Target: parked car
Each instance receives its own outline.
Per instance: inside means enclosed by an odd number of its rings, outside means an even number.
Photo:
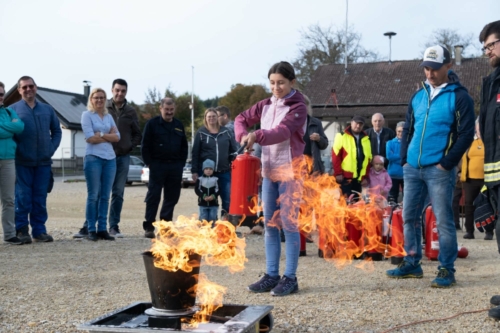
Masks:
[[[146,184],[149,183],[149,168],[146,166],[145,165],[142,169],[141,176],[141,181]]]
[[[190,187],[188,186],[193,186],[195,185],[195,181],[193,181],[192,176],[191,168],[191,164],[187,162],[183,169],[182,182],[182,187],[185,188]]]
[[[183,169],[182,182],[182,187],[185,188],[196,185],[192,178],[191,168],[191,164],[187,162]],[[146,165],[142,168],[141,181],[144,183],[149,183],[149,169]]]
[[[142,170],[144,166],[144,162],[139,158],[135,156],[130,156],[130,161],[126,184],[130,185],[134,182],[141,182],[141,176]]]

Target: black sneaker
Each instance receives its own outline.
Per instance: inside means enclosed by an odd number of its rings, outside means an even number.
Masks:
[[[73,235],[73,238],[78,239],[82,238],[86,238],[89,234],[88,229],[87,227],[82,227],[79,231],[79,232]]]
[[[5,243],[13,245],[21,245],[23,244],[21,240],[17,237],[14,237],[10,238],[6,240],[4,240]]]
[[[299,257],[303,257],[307,256],[306,250],[300,250],[299,255]]]
[[[248,286],[247,289],[252,292],[258,293],[265,292],[272,290],[273,288],[277,286],[280,281],[280,277],[279,276],[275,277],[271,277],[270,275],[266,274],[258,281]]]
[[[114,241],[115,239],[114,237],[110,236],[108,232],[106,231],[100,231],[96,234],[99,239],[101,239],[110,241]]]
[[[149,230],[145,230],[145,237],[148,238],[152,239],[156,237],[155,236],[154,229],[147,229]]]
[[[493,240],[493,232],[486,232],[485,235],[484,240]]]
[[[494,306],[500,306],[500,295],[495,295],[493,296],[492,296],[490,300],[490,304]]]
[[[284,275],[276,287],[272,289],[270,294],[274,296],[284,296],[289,294],[298,292],[298,285],[297,278],[292,279]]]
[[[475,239],[474,234],[472,233],[466,232],[463,237],[465,239]]]
[[[22,228],[17,231],[17,237],[22,243],[23,244],[28,244],[32,243],[32,239],[30,235],[29,234],[29,229],[27,226]]]
[[[45,233],[43,233],[35,237],[33,237],[33,238],[35,242],[53,242],[53,238],[52,236]]]
[[[95,232],[89,232],[87,238],[88,240],[93,241],[97,241],[98,239],[97,233]]]
[[[109,229],[109,235],[113,236],[117,238],[123,238],[123,233],[122,235],[118,226],[116,226]]]

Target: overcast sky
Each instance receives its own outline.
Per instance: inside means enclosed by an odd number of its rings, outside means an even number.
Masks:
[[[203,99],[221,96],[228,92],[232,84],[267,84],[267,71],[272,64],[281,60],[291,61],[297,57],[301,30],[312,24],[345,26],[346,0],[275,1],[253,0],[144,0],[140,1],[122,0],[0,0],[1,53],[0,80],[10,88],[21,75],[33,76],[39,86],[73,92],[83,92],[82,80],[90,80],[93,87],[101,87],[110,92],[112,80],[119,77],[127,80],[129,84],[128,99],[142,104],[147,89],[155,87],[163,92],[168,86],[177,93],[192,92],[192,66],[194,66],[194,92]],[[434,29],[457,29],[461,34],[473,33],[478,46],[477,36],[484,25],[500,18],[500,0],[438,0],[430,1],[408,0],[348,0],[348,21],[362,36],[361,44],[387,58],[389,50],[389,41],[382,33],[392,30],[398,34],[392,40],[392,60],[416,59],[422,52],[423,46]]]

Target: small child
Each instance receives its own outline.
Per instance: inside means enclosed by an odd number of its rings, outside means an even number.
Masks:
[[[218,210],[218,197],[219,195],[218,178],[214,176],[213,177],[215,162],[207,158],[202,165],[203,171],[203,175],[196,180],[195,191],[198,197],[199,213],[199,221],[205,220],[211,222],[216,222]]]
[[[369,193],[372,195],[380,195],[387,199],[390,190],[392,186],[392,181],[388,173],[384,167],[384,163],[385,161],[383,156],[375,155],[372,161],[372,166],[369,172]]]

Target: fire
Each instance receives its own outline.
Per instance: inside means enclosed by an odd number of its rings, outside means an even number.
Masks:
[[[189,258],[191,254],[198,254],[206,265],[221,266],[227,267],[231,273],[242,271],[247,260],[245,253],[245,239],[236,237],[235,227],[227,221],[218,221],[213,225],[206,221],[200,221],[193,217],[179,216],[176,222],[159,221],[154,223],[156,237],[152,241],[151,251],[154,257],[154,267],[173,272],[180,270],[189,272],[202,264]],[[206,322],[209,314],[222,305],[222,297],[226,289],[209,281],[203,274],[198,277],[198,285],[187,291],[195,297],[197,294],[201,309],[195,315],[195,320],[189,324],[193,325],[199,322]]]
[[[201,273],[199,276],[198,283],[192,288],[187,291],[191,293],[196,297],[197,297],[200,304],[200,310],[193,317],[192,321],[190,321],[190,325],[196,325],[198,323],[208,322],[210,314],[212,313],[223,305],[223,295],[226,292],[227,288],[216,284],[208,280],[205,274]]]

